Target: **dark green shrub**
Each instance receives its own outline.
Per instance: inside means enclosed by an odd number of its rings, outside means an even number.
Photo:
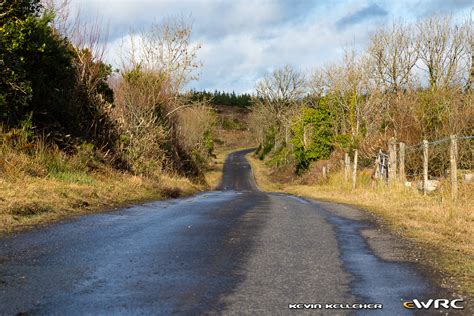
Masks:
[[[328,107],[321,101],[315,108],[303,108],[301,115],[293,124],[291,129],[294,136],[291,141],[293,148],[293,154],[296,160],[297,168],[297,173],[300,173],[306,169],[307,169],[311,161],[324,159],[328,159],[332,151],[333,137],[331,119],[331,114]]]
[[[50,26],[54,13],[42,9],[38,0],[14,0],[0,2],[0,84],[0,122],[7,128],[19,127],[24,119],[30,119],[36,131],[48,136],[48,140],[52,140],[62,147],[72,148],[71,143],[79,139],[94,143],[103,148],[112,149],[116,137],[113,125],[102,109],[104,101],[113,102],[113,94],[106,81],[111,72],[111,67],[101,62],[94,62],[90,52],[86,50],[77,52],[69,41]],[[98,78],[92,78],[98,83],[93,92],[79,77],[79,69],[82,65],[78,57],[79,53],[88,62],[87,66],[99,67]]]

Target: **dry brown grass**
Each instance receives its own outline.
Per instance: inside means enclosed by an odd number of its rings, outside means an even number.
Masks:
[[[61,151],[56,146],[47,145],[39,139],[34,142],[28,142],[22,133],[12,141],[8,138],[11,133],[2,133],[0,128],[0,234],[21,229],[71,216],[104,210],[139,201],[175,197],[191,194],[206,187],[192,183],[187,179],[176,176],[170,176],[162,172],[151,177],[139,176],[119,171],[103,163],[99,154],[89,145],[78,147],[75,154],[67,154]]]
[[[233,151],[231,150],[223,150],[217,153],[216,152],[216,157],[211,161],[207,171],[205,174],[205,178],[206,182],[211,189],[215,189],[219,184],[222,178],[223,174],[223,168],[225,160],[229,152]]]
[[[255,140],[252,136],[250,132],[246,130],[241,131],[237,130],[218,130],[214,133],[215,135],[215,146],[217,152],[224,151],[229,149],[244,148],[249,148],[257,146]]]
[[[218,153],[231,150],[230,149],[246,148],[257,147],[254,135],[248,130],[249,110],[241,108],[229,106],[216,106],[217,121],[218,123],[213,133],[215,148]]]
[[[184,195],[188,195],[204,188],[191,183],[187,180],[169,177],[164,175],[159,179],[153,179],[122,173],[112,170],[88,174],[89,179],[88,183],[79,183],[66,179],[59,179],[47,177],[42,178],[26,176],[13,180],[7,180],[0,178],[0,222],[0,234],[18,230],[72,216],[101,211],[137,202],[155,199],[173,198]]]
[[[452,202],[449,197],[449,192],[446,185],[436,194],[425,197],[412,189],[398,185],[388,186],[382,184],[372,190],[370,184],[370,177],[366,176],[359,177],[358,189],[352,190],[350,183],[345,183],[342,173],[336,173],[332,175],[326,184],[310,185],[277,184],[271,181],[269,176],[270,171],[263,162],[257,159],[252,155],[248,155],[259,187],[265,191],[282,191],[301,196],[317,199],[355,205],[376,215],[395,233],[414,242],[423,248],[422,264],[443,276],[440,281],[441,285],[474,296],[474,185],[465,183],[461,188],[460,199],[456,202]]]

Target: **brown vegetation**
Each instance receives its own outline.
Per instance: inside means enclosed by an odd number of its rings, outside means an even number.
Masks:
[[[81,146],[74,155],[64,153],[56,146],[47,144],[40,140],[30,143],[20,134],[16,135],[13,144],[11,133],[4,133],[0,141],[0,189],[2,193],[0,197],[0,233],[26,228],[35,224],[44,223],[70,216],[108,209],[129,203],[162,198],[174,198],[203,190],[206,186],[194,184],[187,179],[181,177],[169,176],[163,173],[154,177],[135,175],[115,169],[105,163],[104,157],[98,156],[98,152],[89,146]]]
[[[190,44],[191,26],[183,19],[169,18],[138,33],[131,33],[128,45],[123,46],[121,70],[112,73],[112,67],[104,62],[106,33],[98,20],[88,23],[81,20],[81,15],[70,16],[70,0],[45,0],[43,8],[39,5],[28,7],[28,2],[14,2],[20,12],[26,5],[27,18],[35,19],[53,9],[56,17],[40,30],[59,43],[65,64],[54,64],[54,60],[36,58],[34,49],[30,60],[42,60],[46,70],[51,62],[58,70],[71,75],[66,78],[71,86],[70,93],[65,98],[56,86],[47,87],[52,96],[60,95],[65,104],[51,104],[49,99],[41,100],[41,90],[31,89],[33,99],[39,104],[33,107],[26,100],[11,119],[0,123],[0,214],[3,231],[64,216],[116,205],[126,202],[154,198],[176,197],[206,188],[204,172],[208,167],[214,148],[212,133],[215,123],[215,115],[207,100],[194,101],[184,91],[185,84],[197,78],[194,71],[200,66],[195,57],[200,46]],[[38,76],[33,67],[24,72],[25,78]],[[57,119],[43,120],[46,115],[57,114]],[[15,101],[15,93],[6,95]],[[11,47],[18,46],[13,37]],[[70,123],[68,116],[77,121]],[[54,113],[60,107],[61,113]],[[11,67],[15,66],[13,57]]]

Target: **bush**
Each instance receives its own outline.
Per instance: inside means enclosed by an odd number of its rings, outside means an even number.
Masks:
[[[92,142],[98,147],[113,151],[116,138],[115,127],[104,109],[104,105],[113,101],[112,91],[105,82],[111,73],[111,67],[99,61],[94,60],[90,51],[76,49],[70,41],[51,26],[54,16],[53,12],[41,9],[40,0],[22,0],[2,4],[2,15],[0,21],[0,120],[6,128],[15,128],[20,126],[25,119],[30,121],[37,133],[48,135],[48,141],[52,141],[64,148],[70,148],[85,141]],[[99,69],[92,79],[91,69]],[[94,87],[88,86],[88,82],[94,82]]]
[[[53,14],[45,13],[40,17],[40,7],[36,6],[27,14],[19,14],[2,20],[0,28],[0,59],[3,63],[2,72],[0,83],[2,96],[0,106],[0,114],[6,124],[10,126],[17,126],[22,119],[29,113],[33,113],[33,120],[36,124],[41,121],[49,123],[58,123],[64,127],[77,125],[77,110],[71,100],[72,91],[75,83],[75,74],[72,62],[74,55],[67,41],[57,36],[49,25],[53,18]],[[35,1],[14,2],[12,6],[20,11],[21,7],[28,6]]]
[[[275,146],[274,142],[275,136],[275,132],[273,128],[271,128],[265,135],[264,141],[260,144],[256,151],[257,156],[260,160],[264,160],[265,158],[271,151],[274,147]]]
[[[290,148],[282,146],[278,150],[278,151],[273,154],[271,158],[268,162],[268,165],[274,168],[282,168],[289,165],[290,164],[294,161],[293,157],[293,153],[291,152]]]
[[[292,125],[291,130],[294,136],[291,140],[293,147],[293,151],[297,164],[297,173],[300,173],[308,168],[311,161],[316,160],[328,159],[331,153],[333,140],[333,136],[331,127],[331,114],[328,108],[324,103],[320,103],[316,108],[303,108],[301,115]]]

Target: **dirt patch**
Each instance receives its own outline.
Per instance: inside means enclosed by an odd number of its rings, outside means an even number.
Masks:
[[[162,188],[160,191],[161,195],[165,198],[177,198],[181,196],[182,195],[182,191],[180,188],[176,187],[171,187],[173,188]]]
[[[277,183],[283,184],[286,183],[290,183],[297,180],[297,176],[295,173],[295,166],[293,165],[288,165],[278,170],[272,170],[269,174],[271,181]]]
[[[213,133],[213,138],[216,152],[222,152],[231,149],[256,147],[255,144],[255,140],[248,128],[248,117],[250,110],[246,108],[242,108],[233,106],[227,106],[215,105],[214,109],[217,115],[217,121],[218,123],[214,132]]]
[[[51,211],[51,207],[37,203],[26,203],[28,204],[20,205],[16,205],[9,208],[8,213],[9,213],[13,216],[23,216],[27,217],[31,216],[40,215]]]

